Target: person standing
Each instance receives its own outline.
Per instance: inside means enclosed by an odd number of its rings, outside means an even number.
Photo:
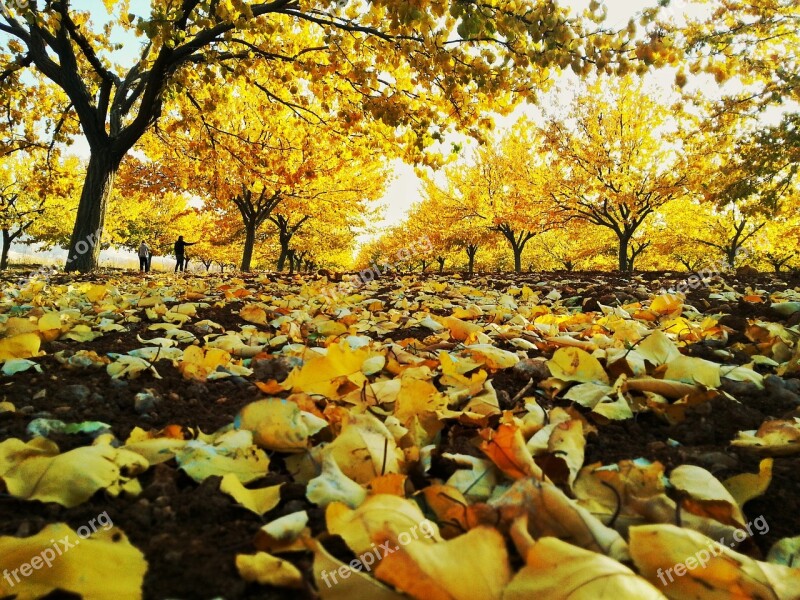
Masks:
[[[138,252],[139,261],[140,267],[140,272],[149,272],[150,266],[150,261],[152,254],[151,250],[144,240],[142,240],[139,247]]]
[[[194,242],[190,243],[184,241],[183,236],[179,236],[177,240],[174,245],[174,252],[176,257],[176,261],[175,272],[179,271],[184,271],[186,262],[185,259],[185,247],[193,245],[198,242]]]

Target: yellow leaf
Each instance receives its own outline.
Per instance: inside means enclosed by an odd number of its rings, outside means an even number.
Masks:
[[[317,589],[322,600],[358,600],[362,599],[377,600],[407,600],[407,596],[393,590],[362,571],[371,571],[375,558],[372,553],[363,556],[360,562],[352,561],[346,564],[331,556],[317,540],[311,538],[307,543],[314,553],[313,571]]]
[[[416,539],[404,544],[400,532],[387,531],[387,538],[396,550],[382,559],[376,570],[376,577],[414,598],[422,600],[499,600],[503,594],[503,590],[512,577],[504,537],[495,529],[481,526],[446,542],[430,544]]]
[[[53,456],[58,455],[59,449],[57,445],[46,438],[36,437],[26,443],[21,440],[14,438],[8,439],[0,443],[0,477],[17,464],[30,457],[43,456]]]
[[[265,552],[259,552],[254,555],[237,554],[236,559],[236,567],[241,577],[246,581],[278,587],[299,588],[303,587],[303,580],[302,573],[291,563],[283,559],[278,558]]]
[[[96,303],[107,295],[108,291],[107,287],[105,285],[95,284],[91,284],[83,290],[88,300],[93,303]]]
[[[50,312],[41,317],[38,322],[38,327],[42,338],[46,341],[56,340],[61,333],[61,322],[60,313],[56,312]]]
[[[322,450],[322,455],[331,454],[342,472],[349,478],[364,486],[378,476],[389,473],[401,473],[404,467],[404,456],[391,433],[382,422],[370,414],[350,414],[340,434]]]
[[[29,318],[13,317],[9,317],[4,324],[3,334],[7,337],[15,336],[19,334],[35,332],[39,330],[37,324]]]
[[[294,401],[283,399],[266,399],[251,403],[242,408],[235,421],[235,426],[239,429],[252,431],[254,442],[260,447],[283,452],[297,452],[305,450],[308,446],[308,438],[320,429],[319,424],[324,426],[328,424],[318,419],[319,425],[310,427],[308,421],[312,416],[302,412]]]
[[[229,473],[234,475],[244,484],[264,477],[267,473],[270,461],[265,452],[252,444],[252,436],[251,432],[228,432],[212,445],[199,440],[190,441],[181,449],[176,452],[176,460],[180,468],[196,481],[200,482],[210,476],[224,476]]]
[[[268,320],[266,310],[261,306],[257,304],[245,304],[238,313],[244,320],[255,324],[266,325]]]
[[[317,327],[317,331],[322,335],[327,336],[339,336],[347,333],[348,329],[344,324],[332,320],[322,321]]]
[[[107,489],[111,495],[118,495],[133,477],[147,469],[149,465],[143,457],[135,453],[105,445],[79,447],[64,453],[50,456],[33,453],[16,454],[20,460],[6,471],[2,477],[10,494],[19,498],[44,502],[55,502],[66,507],[76,506],[84,502],[100,489]],[[4,445],[15,440],[8,440]]]
[[[721,482],[708,471],[695,465],[681,465],[671,472],[669,478],[672,485],[677,489],[687,493],[695,500],[723,502],[729,505],[733,510],[733,516],[738,523],[744,524],[746,520],[734,498]]]
[[[517,355],[508,351],[502,350],[490,344],[475,344],[466,347],[465,350],[474,359],[482,362],[491,369],[504,369],[512,367],[518,363],[520,359]]]
[[[681,355],[668,363],[666,372],[664,374],[664,379],[700,384],[710,388],[717,388],[721,385],[720,376],[720,367],[717,363],[694,357],[685,356]]]
[[[738,437],[732,441],[731,445],[757,452],[763,455],[778,456],[784,456],[800,452],[800,417],[793,420],[771,420],[763,422],[757,431],[743,431],[738,433]]]
[[[680,314],[683,308],[683,301],[681,295],[675,294],[664,294],[653,298],[650,306],[650,310],[662,315],[668,315],[674,313]]]
[[[223,476],[220,485],[220,491],[229,495],[241,505],[251,511],[259,515],[263,515],[277,506],[281,498],[280,494],[281,484],[264,488],[252,489],[247,489],[235,475],[228,473]]]
[[[617,531],[605,525],[596,517],[569,497],[556,486],[548,482],[529,478],[519,480],[498,498],[488,503],[498,511],[501,522],[511,524],[519,517],[528,514],[528,530],[534,538],[549,536],[565,539],[578,546],[593,551],[603,553],[617,560],[626,560],[628,556],[627,544]]]
[[[695,531],[664,524],[636,526],[630,529],[630,552],[640,574],[662,590],[671,598],[683,600],[701,598],[711,600],[727,600],[731,598],[773,598],[779,600],[797,599],[797,591],[800,587],[800,570],[754,560],[710,539]]]
[[[22,333],[5,338],[0,339],[0,361],[17,358],[30,358],[38,355],[41,342],[40,336],[35,333]]]
[[[308,482],[306,496],[309,501],[324,508],[335,502],[342,503],[352,508],[356,508],[363,502],[367,495],[367,491],[360,485],[346,476],[338,466],[332,454],[326,454],[322,463],[322,471],[319,475]]]
[[[750,500],[763,495],[767,490],[771,482],[772,474],[773,458],[764,458],[759,465],[759,470],[758,474],[744,473],[732,477],[724,481],[723,484],[737,502],[739,507],[743,509],[744,505]]]
[[[520,479],[526,477],[533,477],[540,480],[544,478],[541,468],[534,462],[531,454],[526,447],[524,439],[518,427],[510,424],[501,424],[496,431],[489,429],[481,431],[481,435],[484,439],[481,443],[480,449],[509,477],[513,479]]]
[[[588,383],[593,382],[610,383],[609,378],[602,366],[597,359],[582,349],[571,347],[560,348],[554,353],[553,358],[546,363],[553,377],[566,381],[571,381]]]
[[[555,538],[545,537],[534,543],[526,554],[526,565],[516,574],[503,593],[503,600],[526,600],[532,598],[539,600],[560,600],[565,598],[593,600],[614,600],[632,598],[639,600],[654,600],[667,598],[652,585],[618,562],[603,555],[582,549]]]
[[[184,378],[188,379],[192,378],[197,380],[204,381],[221,366],[226,366],[230,363],[231,357],[229,353],[224,350],[216,348],[211,348],[204,352],[199,346],[189,346],[184,351],[182,359],[178,366],[179,371],[183,374]]]
[[[131,545],[124,533],[115,527],[101,528],[87,538],[82,538],[66,524],[58,523],[45,526],[38,534],[27,538],[0,537],[0,571],[10,576],[0,578],[0,597],[14,597],[24,600],[43,597],[58,589],[78,595],[87,600],[102,600],[108,598],[138,599],[142,597],[142,587],[147,564],[141,551]],[[28,577],[20,577],[17,582],[11,571],[18,570],[24,565],[33,567],[37,566]],[[70,545],[65,549],[65,543]]]
[[[665,364],[679,357],[680,353],[677,347],[662,331],[656,330],[637,346],[636,350],[643,358],[655,366]]]
[[[283,383],[285,388],[305,392],[309,394],[319,394],[332,399],[338,399],[341,395],[339,391],[346,383],[360,389],[367,380],[361,370],[364,361],[370,357],[371,351],[368,347],[353,350],[347,345],[335,344],[328,347],[327,355],[310,358],[302,367],[294,369]]]
[[[415,502],[394,495],[381,494],[370,496],[356,509],[352,509],[341,503],[333,503],[328,506],[326,512],[326,521],[329,533],[342,537],[352,551],[358,555],[371,549],[377,537],[388,527],[397,533],[406,532],[410,536],[416,536],[426,543],[432,544],[441,539],[435,525],[427,520]]]

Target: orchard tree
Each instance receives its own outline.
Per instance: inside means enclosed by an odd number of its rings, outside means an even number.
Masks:
[[[550,183],[552,174],[543,151],[543,140],[537,127],[527,119],[522,118],[496,145],[480,150],[477,165],[477,180],[487,193],[488,213],[493,229],[501,234],[510,245],[514,260],[514,269],[518,274],[522,269],[522,255],[528,242],[553,226],[555,214],[550,199]]]
[[[642,83],[629,76],[617,79],[601,77],[583,89],[575,98],[568,113],[560,116],[550,115],[544,132],[553,170],[552,198],[564,219],[580,219],[612,231],[617,238],[619,271],[632,271],[636,257],[646,248],[647,241],[636,241],[635,234],[651,215],[669,201],[687,196],[692,174],[687,153],[680,138],[680,128],[668,106],[657,101],[646,92]]]
[[[30,242],[40,242],[46,247],[63,244],[66,231],[62,226],[69,221],[70,213],[77,206],[78,178],[81,171],[78,157],[71,156],[59,163],[54,156],[48,164],[44,152],[39,152],[40,162],[30,158],[29,154],[10,154],[0,160],[0,232],[2,236],[2,248],[0,252],[0,271],[7,267],[10,247],[16,241],[26,236]]]
[[[204,200],[206,207],[239,223],[244,243],[241,258],[241,271],[250,271],[256,240],[263,226],[271,221],[279,229],[281,250],[277,268],[282,269],[287,257],[292,236],[310,219],[316,216],[342,216],[352,202],[351,213],[363,210],[363,203],[381,193],[386,175],[385,159],[376,149],[377,143],[366,134],[346,133],[346,125],[305,91],[301,94],[307,110],[326,120],[325,124],[310,122],[279,102],[260,102],[259,90],[238,79],[228,86],[228,95],[215,100],[215,111],[207,113],[199,108],[203,98],[215,94],[217,90],[204,88],[182,99],[152,136],[146,136],[146,152],[150,159],[174,185]]]
[[[420,161],[426,148],[453,128],[477,134],[492,123],[485,113],[488,108],[505,112],[547,87],[554,71],[569,67],[581,74],[594,67],[623,71],[632,57],[635,27],[613,33],[599,29],[590,19],[601,20],[599,3],[583,17],[574,17],[554,0],[504,0],[486,5],[459,1],[402,3],[388,0],[374,0],[368,4],[325,0],[273,0],[266,2],[187,0],[180,2],[155,0],[142,12],[128,12],[127,2],[104,1],[113,19],[103,26],[92,23],[89,12],[76,8],[70,0],[32,0],[10,6],[3,2],[0,30],[9,40],[8,51],[0,55],[0,84],[21,69],[33,69],[62,89],[77,116],[91,153],[70,246],[71,256],[90,234],[102,229],[114,179],[122,158],[167,110],[169,101],[211,81],[218,81],[218,94],[226,94],[223,82],[239,76],[247,80],[257,63],[285,67],[285,76],[252,82],[267,99],[283,104],[310,117],[296,92],[304,89],[333,106],[352,129],[378,122],[393,129],[401,153],[411,160]],[[116,63],[121,44],[111,39],[115,35],[125,36],[125,48],[140,46],[140,54],[127,67]],[[98,247],[67,266],[85,272],[97,265]],[[214,111],[214,96],[202,99],[203,110]],[[642,43],[653,46],[653,38]]]
[[[800,215],[796,208],[800,199],[800,193],[796,188],[793,192],[792,202],[786,202],[784,209],[767,222],[764,228],[757,238],[754,250],[763,263],[768,263],[775,273],[780,273],[783,269],[797,264],[797,260],[800,256]]]
[[[497,232],[507,241],[512,252],[515,272],[522,271],[522,255],[528,242],[537,235],[548,229],[552,222],[548,191],[549,168],[538,151],[540,144],[536,129],[530,121],[522,119],[501,139],[492,140],[476,150],[470,160],[453,166],[445,171],[445,183],[429,179],[425,185],[425,193],[431,205],[429,210],[444,217],[446,223],[460,222],[468,238],[462,244],[470,259],[470,274],[478,245],[485,236],[476,235],[475,228],[483,228],[487,232]],[[458,229],[452,233],[458,235]]]
[[[692,93],[693,86],[687,86],[687,97],[706,111],[706,123],[714,141],[725,148],[724,160],[718,162],[718,169],[710,172],[717,180],[714,201],[721,206],[757,199],[763,206],[762,214],[769,217],[771,211],[781,211],[781,200],[791,189],[800,167],[800,65],[793,51],[800,43],[800,3],[783,0],[732,0],[712,6],[711,11],[678,27],[666,21],[657,27],[664,37],[682,46],[688,67],[693,74],[712,74],[722,92],[721,96],[713,97],[700,93]],[[770,109],[781,116],[777,122],[765,126],[762,117]],[[678,85],[685,86],[690,80],[682,69],[677,78]],[[731,80],[735,85],[721,86]]]
[[[660,270],[668,270],[679,266],[689,271],[695,271],[711,263],[708,247],[698,242],[698,238],[707,239],[711,237],[716,218],[713,205],[694,198],[690,199],[681,198],[667,203],[660,209],[658,215],[646,225],[645,232],[652,244],[650,250],[655,257],[651,262],[653,267]]]
[[[454,250],[465,253],[468,275],[474,274],[476,254],[482,245],[497,235],[489,229],[487,220],[481,213],[480,196],[468,184],[468,167],[463,164],[456,164],[446,168],[440,181],[429,173],[423,173],[423,200],[409,213],[408,220],[409,226],[429,236],[437,253],[446,255]]]
[[[543,233],[534,240],[530,247],[532,263],[540,269],[560,269],[572,271],[578,268],[603,268],[608,269],[607,260],[609,251],[614,251],[614,235],[605,228],[599,228],[585,221],[575,219],[568,221],[557,227]]]

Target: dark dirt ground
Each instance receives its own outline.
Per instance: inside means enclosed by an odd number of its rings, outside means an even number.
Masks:
[[[154,599],[315,597],[313,588],[291,592],[245,583],[234,567],[234,554],[254,552],[253,539],[260,526],[282,515],[308,509],[315,535],[324,529],[323,511],[306,501],[304,485],[292,484],[279,456],[271,456],[273,472],[260,486],[285,482],[280,505],[261,519],[218,491],[219,480],[213,477],[198,485],[178,469],[173,461],[152,468],[139,478],[144,491],[138,498],[110,498],[100,493],[76,508],[16,500],[0,490],[0,535],[31,536],[47,524],[62,521],[76,528],[105,511],[147,558],[149,566],[144,585],[144,598]],[[44,373],[27,372],[0,379],[0,400],[15,403],[17,413],[0,413],[0,441],[13,437],[29,440],[25,427],[33,417],[57,418],[69,422],[96,420],[110,424],[116,437],[123,440],[135,426],[158,429],[173,423],[210,432],[231,422],[240,408],[262,395],[250,381],[240,378],[188,384],[168,360],[155,364],[163,379],[155,379],[149,372],[132,381],[112,381],[103,369],[70,371],[57,364],[50,354],[68,348],[120,353],[142,346],[135,336],[152,337],[144,322],[123,333],[109,333],[91,343],[51,342],[43,346],[49,355],[40,359]],[[729,390],[742,404],[721,397],[688,412],[686,421],[672,427],[649,412],[627,421],[597,424],[598,434],[589,436],[585,464],[643,457],[662,462],[668,469],[681,464],[700,464],[721,478],[744,472],[758,472],[759,457],[727,446],[739,430],[756,429],[764,420],[798,413],[800,381],[775,379],[763,392],[743,384]],[[524,283],[564,281],[542,289],[558,288],[564,297],[578,295],[585,310],[595,310],[597,302],[612,305],[637,298],[639,285],[655,291],[667,281],[681,281],[681,274],[643,273],[636,280],[607,273],[496,274],[487,278],[498,289]],[[776,458],[772,482],[766,494],[744,507],[750,520],[762,514],[771,529],[754,540],[763,554],[777,539],[800,534],[800,457]],[[740,334],[749,319],[762,318],[787,324],[765,306],[709,300],[707,288],[692,291],[686,301],[707,313],[727,312],[726,324]],[[476,431],[455,423],[442,433],[441,450],[479,453]],[[800,277],[764,275],[743,281],[727,280],[738,292],[750,287],[776,291],[800,285]],[[193,321],[208,318],[234,329],[245,324],[233,306],[206,309]],[[511,398],[528,382],[502,370],[493,377],[500,397]],[[165,399],[144,416],[134,410],[134,395],[148,388]],[[62,451],[91,442],[82,435],[53,435]],[[392,331],[392,339],[423,338],[431,333],[423,328]],[[294,563],[310,575],[311,555],[295,554]],[[685,352],[703,356],[704,347],[689,347]],[[71,597],[55,592],[50,598]],[[433,471],[448,470],[443,463]],[[530,350],[529,357],[542,355]]]

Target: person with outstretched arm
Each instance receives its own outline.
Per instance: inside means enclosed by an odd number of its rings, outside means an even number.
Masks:
[[[177,240],[174,245],[174,252],[176,257],[176,261],[175,272],[179,270],[183,272],[185,268],[186,261],[185,260],[185,247],[193,245],[198,242],[194,242],[190,243],[184,241],[183,236],[179,236]]]

